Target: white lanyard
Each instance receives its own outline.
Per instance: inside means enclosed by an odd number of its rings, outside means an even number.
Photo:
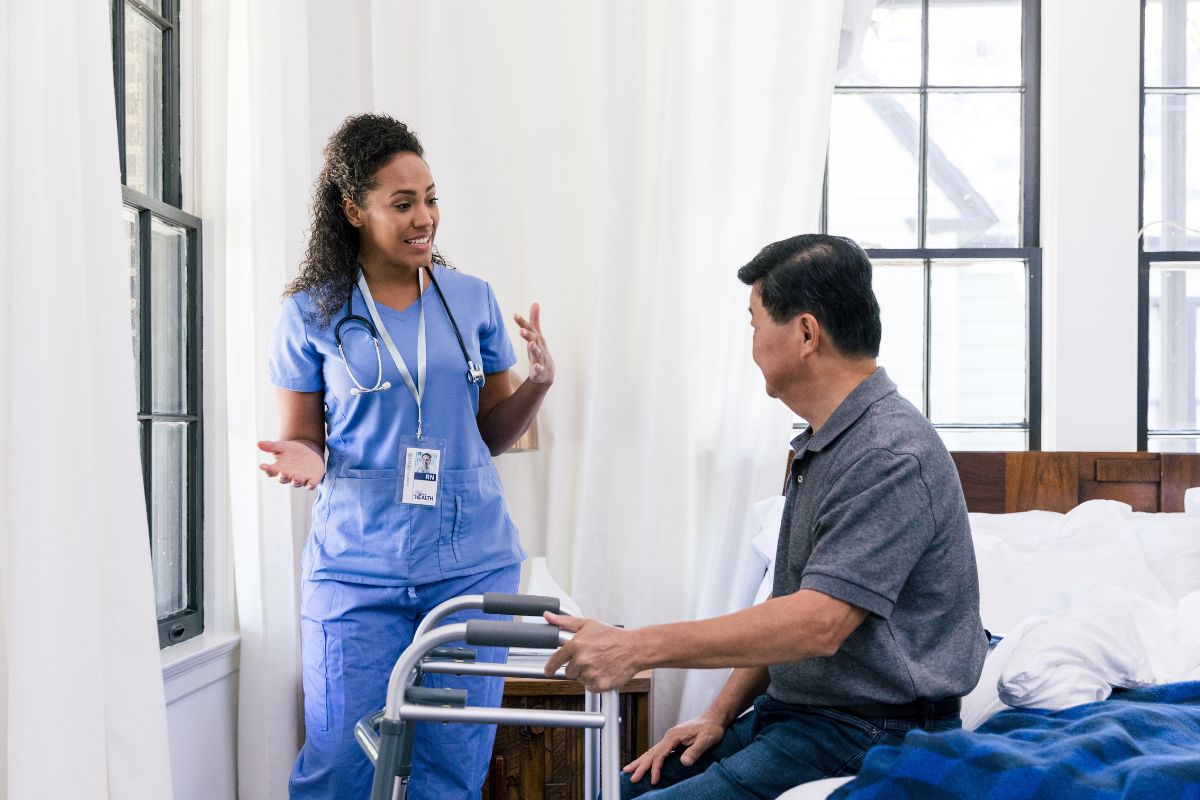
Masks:
[[[415,384],[409,370],[380,317],[364,275],[359,273],[358,284],[370,315],[408,389],[416,402],[418,414],[417,429],[417,439],[423,439],[422,397],[424,393],[427,370],[426,331],[423,304],[423,283],[420,270],[417,272],[419,292],[417,300],[419,308],[417,351],[417,380]]]

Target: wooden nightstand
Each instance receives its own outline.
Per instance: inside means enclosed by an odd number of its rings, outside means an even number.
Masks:
[[[578,729],[519,726],[499,726],[497,732],[489,774],[482,791],[482,800],[583,800],[583,731]],[[620,763],[624,765],[649,747],[651,671],[643,671],[621,689]],[[542,679],[507,678],[502,703],[503,707],[554,710],[583,710],[583,690],[579,684],[569,681]]]

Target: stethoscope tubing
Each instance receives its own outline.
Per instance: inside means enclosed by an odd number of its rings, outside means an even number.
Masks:
[[[442,291],[431,266],[427,265],[425,268],[442,305],[446,312],[468,368],[467,379],[470,383],[477,384],[482,387],[485,381],[483,371],[471,358],[453,314]]]
[[[379,332],[372,320],[353,313],[352,297],[357,285],[352,285],[347,304],[349,313],[339,320],[334,329],[335,343],[344,366],[354,386],[350,392],[352,397],[381,391],[391,388],[391,383],[383,379],[382,357],[380,351]],[[344,353],[342,337],[342,328],[347,324],[358,325],[365,329],[372,339],[377,360],[377,377],[373,387],[365,387],[355,376]],[[485,381],[483,370],[471,358],[454,316],[430,266],[423,267],[429,276],[443,308],[446,312],[467,366],[467,382],[482,387]]]

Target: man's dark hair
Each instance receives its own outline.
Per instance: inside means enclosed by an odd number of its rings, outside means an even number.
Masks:
[[[758,285],[763,306],[776,323],[784,323],[803,313],[811,313],[829,336],[839,353],[852,357],[874,357],[878,355],[881,337],[880,309],[872,287],[872,266],[866,254],[857,244],[846,238],[820,234],[804,234],[767,245],[748,263],[738,270],[737,277],[746,285]]]

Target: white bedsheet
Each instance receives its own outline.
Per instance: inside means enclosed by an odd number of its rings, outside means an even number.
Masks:
[[[778,800],[823,800],[836,789],[852,780],[854,776],[830,778],[813,781],[800,785],[791,789],[779,796]]]

